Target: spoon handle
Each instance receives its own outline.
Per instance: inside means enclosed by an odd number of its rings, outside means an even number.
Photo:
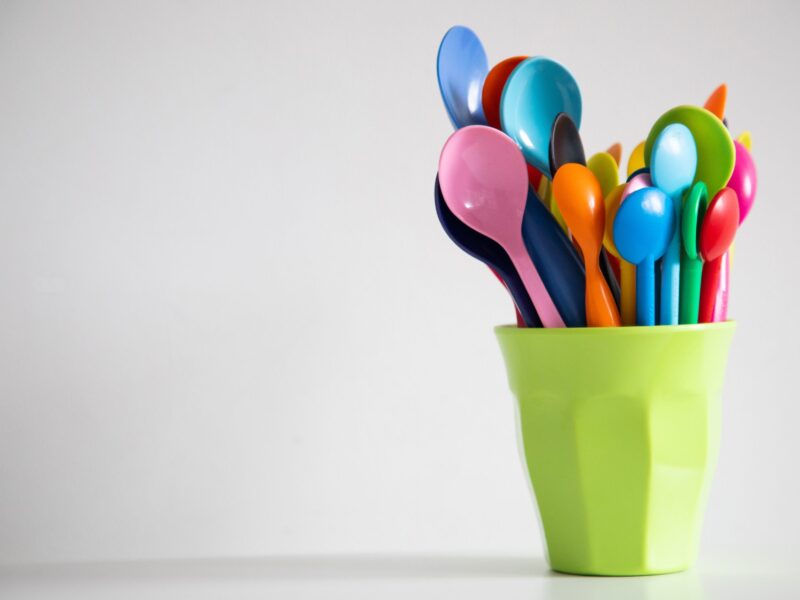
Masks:
[[[732,244],[730,249],[725,253],[723,263],[721,269],[719,287],[716,298],[713,319],[714,322],[723,322],[727,320],[728,304],[730,277],[730,269]]]
[[[558,328],[565,327],[564,321],[560,315],[537,270],[525,248],[524,243],[520,237],[519,244],[507,249],[510,257],[531,299],[544,327],[551,328]]]
[[[648,257],[636,266],[636,319],[637,325],[644,326],[650,326],[655,325],[655,290],[654,261],[652,257]]]
[[[714,307],[718,288],[719,288],[720,272],[724,255],[703,264],[702,279],[700,299],[699,314],[698,319],[700,323],[708,323],[713,322]]]
[[[683,251],[681,260],[680,281],[680,297],[679,324],[696,324],[698,321],[698,314],[700,299],[700,294],[703,266],[701,258],[691,258]]]
[[[598,255],[587,264],[586,273],[587,277],[586,288],[586,308],[587,326],[592,327],[613,327],[620,326],[620,317],[614,297],[599,266]]]
[[[636,325],[636,266],[620,258],[621,312],[622,325]]]
[[[680,237],[680,227],[675,227],[667,251],[661,260],[660,290],[659,325],[676,325],[679,321],[680,271],[681,242]],[[675,223],[680,223],[680,216],[681,198],[673,199],[673,209],[675,213]]]

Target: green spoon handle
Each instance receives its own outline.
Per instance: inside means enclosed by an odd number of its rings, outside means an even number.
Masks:
[[[698,318],[702,275],[703,263],[700,258],[690,258],[684,251],[681,258],[680,277],[680,289],[679,324],[694,324],[698,323]]]

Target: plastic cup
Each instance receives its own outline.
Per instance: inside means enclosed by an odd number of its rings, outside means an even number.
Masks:
[[[549,564],[555,571],[592,575],[639,575],[675,572],[689,568],[696,558],[707,493],[717,459],[721,420],[720,394],[734,322],[695,325],[644,327],[544,329],[496,328],[512,391],[516,397],[524,456],[541,518]]]

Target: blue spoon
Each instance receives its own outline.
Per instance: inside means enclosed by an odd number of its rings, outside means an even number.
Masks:
[[[575,248],[553,216],[530,186],[523,219],[522,232],[526,248],[544,284],[567,327],[584,327],[586,323],[585,298],[585,272],[583,264]]]
[[[620,205],[615,218],[613,228],[614,241],[618,251],[623,259],[636,265],[636,301],[637,325],[655,325],[655,262],[666,252],[676,227],[676,222],[671,198],[660,189],[653,187],[645,187],[630,194]]]
[[[549,149],[551,133],[555,119],[559,113],[566,113],[574,123],[576,128],[580,127],[582,106],[580,92],[576,81],[568,71],[558,63],[543,57],[532,57],[520,63],[508,78],[501,98],[500,111],[502,128],[520,147],[528,163],[552,179],[549,161]]]
[[[654,142],[649,165],[653,184],[671,197],[676,224],[681,222],[682,195],[689,189],[695,177],[697,166],[697,148],[690,130],[684,124],[676,123],[664,128]],[[680,244],[680,227],[675,227],[671,241],[661,263],[659,321],[663,325],[674,325],[679,324],[680,272],[681,249]]]
[[[477,35],[469,28],[462,26],[453,26],[444,36],[439,47],[437,59],[437,75],[440,91],[449,117],[456,130],[469,125],[487,125],[482,106],[482,88],[489,69],[487,55]]]
[[[444,200],[437,175],[435,186],[435,204],[438,217],[443,228],[452,241],[465,252],[489,266],[502,279],[528,327],[542,327],[541,321],[537,313],[521,279],[506,252],[497,242],[470,228],[454,215]]]

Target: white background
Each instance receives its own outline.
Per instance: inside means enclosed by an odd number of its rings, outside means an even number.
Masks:
[[[751,129],[760,178],[757,204],[740,235],[733,274],[731,316],[739,321],[726,383],[723,444],[704,529],[703,556],[796,556],[799,548],[797,309],[798,145],[798,5],[791,2],[424,2],[0,2],[0,562],[352,553],[542,554],[538,528],[516,447],[513,406],[492,327],[513,319],[509,300],[484,267],[457,250],[439,229],[431,194],[439,150],[451,129],[438,95],[434,63],[439,39],[451,24],[468,24],[479,33],[493,62],[514,54],[543,54],[564,62],[581,84],[584,106],[582,133],[589,154],[620,140],[627,155],[663,111],[680,103],[700,103],[723,80],[729,84],[728,116],[733,133]]]

